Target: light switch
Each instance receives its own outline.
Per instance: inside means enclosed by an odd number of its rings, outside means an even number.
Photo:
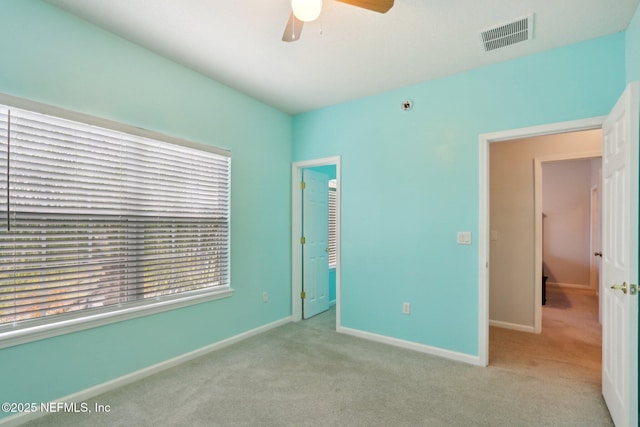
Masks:
[[[493,241],[497,241],[498,239],[498,234],[497,230],[491,230],[490,233],[490,240]]]
[[[457,237],[457,243],[461,245],[471,245],[471,232],[458,232]]]

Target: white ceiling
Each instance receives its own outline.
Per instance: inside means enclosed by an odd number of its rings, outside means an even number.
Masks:
[[[625,30],[640,0],[396,0],[393,8],[386,14],[380,14],[330,0],[325,0],[320,18],[305,25],[299,41],[291,43],[280,41],[290,10],[290,0],[47,0],[122,37],[147,48],[288,113],[294,114],[409,85],[549,49]],[[535,12],[535,31],[534,40],[487,53],[481,48],[479,32],[525,16]]]

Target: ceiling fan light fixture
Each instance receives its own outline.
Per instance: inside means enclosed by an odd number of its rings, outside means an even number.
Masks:
[[[292,9],[295,16],[300,20],[305,22],[309,22],[317,19],[320,14],[322,7],[322,0],[292,0]]]

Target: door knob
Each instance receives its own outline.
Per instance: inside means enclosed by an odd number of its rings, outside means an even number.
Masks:
[[[594,255],[597,256],[602,257],[602,252],[595,252]]]
[[[622,285],[612,285],[610,288],[614,290],[622,290],[625,295],[627,292],[627,285],[624,281]]]
[[[636,295],[637,293],[637,285],[633,284],[629,284],[628,286],[626,282],[622,282],[624,283],[621,285],[612,285],[610,288],[614,290],[622,290],[624,294],[628,294],[627,293],[628,290],[630,295]]]

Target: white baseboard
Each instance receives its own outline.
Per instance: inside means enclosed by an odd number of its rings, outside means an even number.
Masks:
[[[479,356],[475,356],[457,352],[408,341],[386,336],[340,326],[337,328],[337,332],[385,344],[412,350],[453,360],[473,365],[482,366]]]
[[[101,394],[140,380],[157,373],[220,349],[288,323],[293,320],[291,316],[287,317],[231,337],[204,347],[131,373],[56,400],[54,402],[83,402]],[[33,412],[31,413],[21,413],[0,419],[0,426],[6,427],[11,426],[17,426],[26,422],[41,417],[47,413]]]
[[[547,286],[550,287],[562,288],[574,290],[579,290],[592,293],[596,293],[596,289],[592,288],[591,287],[587,285],[575,284],[552,282],[547,281]]]
[[[532,326],[517,324],[506,322],[493,320],[489,320],[489,325],[492,326],[524,332],[535,333],[535,328]]]

